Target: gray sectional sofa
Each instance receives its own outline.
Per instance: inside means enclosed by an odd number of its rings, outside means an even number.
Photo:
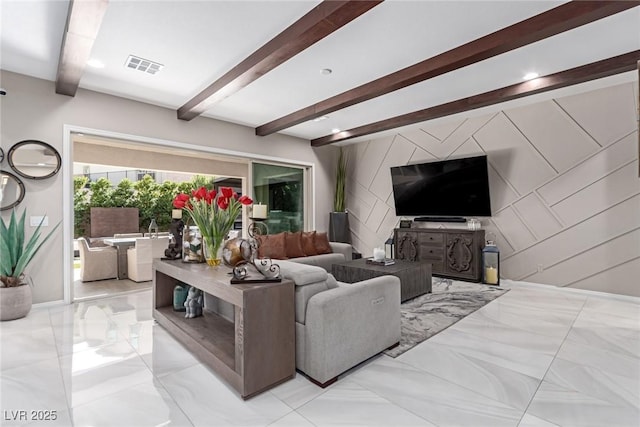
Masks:
[[[337,282],[329,272],[332,263],[351,259],[352,245],[330,242],[334,253],[278,261],[283,277],[295,281],[296,367],[323,388],[335,381],[340,374],[382,351],[399,343],[400,337],[400,280],[393,276],[384,276],[352,284]]]
[[[352,259],[353,250],[352,245],[344,243],[334,242],[328,242],[333,252],[332,253],[293,258],[289,258],[288,261],[290,261],[302,264],[317,266],[323,268],[326,272],[331,272],[331,264],[343,262]],[[279,259],[277,262],[280,263]]]

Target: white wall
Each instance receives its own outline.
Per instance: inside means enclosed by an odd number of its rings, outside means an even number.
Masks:
[[[0,99],[0,131],[2,148],[6,153],[13,144],[24,139],[35,139],[47,142],[63,154],[63,125],[69,125],[210,147],[313,163],[315,171],[315,211],[316,229],[325,231],[328,227],[328,213],[331,209],[335,152],[335,148],[312,149],[308,141],[282,135],[258,137],[251,128],[202,117],[188,122],[177,120],[176,111],[81,89],[74,98],[55,94],[53,82],[33,78],[5,71],[0,71],[0,84],[9,93]],[[53,239],[49,241],[30,266],[28,271],[34,282],[33,297],[34,303],[38,303],[63,299],[63,244],[62,231],[58,231]],[[47,180],[23,180],[26,187],[26,195],[18,211],[27,208],[27,215],[49,215],[51,225],[61,221],[63,216],[62,195],[62,176],[72,165],[64,164],[61,173]],[[2,217],[7,218],[9,212],[4,210]],[[1,166],[5,169],[6,159]],[[71,235],[73,230],[65,230]]]
[[[429,123],[391,136],[348,146],[350,162],[347,195],[347,202],[354,245],[367,256],[374,247],[383,245],[400,219],[395,214],[389,168],[396,165],[486,153],[488,157],[493,217],[483,220],[483,228],[495,233],[502,256],[502,276],[506,278],[636,296],[640,296],[640,188],[638,174],[637,83],[626,83],[571,96],[534,103],[480,116],[472,116],[434,125]]]

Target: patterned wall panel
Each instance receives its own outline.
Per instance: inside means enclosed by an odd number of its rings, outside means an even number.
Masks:
[[[635,276],[636,278],[639,270],[640,272],[640,257],[616,266],[592,275],[584,279],[566,286],[582,289],[621,294],[628,294],[628,289]]]
[[[563,172],[579,161],[596,151],[600,146],[581,128],[553,101],[544,102],[514,109],[505,113],[514,124],[549,163],[556,171]],[[571,141],[571,144],[566,144],[565,141]]]
[[[378,199],[363,186],[356,181],[352,181],[347,189],[346,207],[350,214],[350,218],[354,216],[361,221],[366,222],[370,213],[377,200]]]
[[[487,115],[467,119],[448,136],[441,145],[442,150],[438,150],[435,154],[442,158],[450,156],[453,153],[461,146],[465,143],[484,126],[489,122],[495,114]]]
[[[425,162],[438,159],[435,156],[426,151],[420,147],[416,147],[416,149],[410,159],[409,163],[418,163]]]
[[[558,232],[562,229],[562,223],[555,217],[551,211],[540,199],[536,193],[531,193],[513,204],[515,209],[526,224],[528,224],[535,237],[539,240],[550,236]]]
[[[581,190],[552,206],[553,211],[560,217],[565,224],[572,225],[608,208],[632,195],[640,194],[640,179],[638,179],[638,167],[637,160],[629,163],[625,166],[615,171],[603,178],[594,182]]]
[[[414,144],[400,135],[397,135],[394,140],[387,154],[381,163],[373,179],[369,188],[371,192],[384,201],[392,194],[392,187],[390,171],[391,166],[406,165],[411,158],[416,148]]]
[[[413,143],[419,148],[425,151],[431,155],[437,158],[438,157],[434,152],[439,145],[441,145],[442,141],[421,129],[417,129],[401,133],[402,136]]]
[[[483,150],[477,142],[470,136],[467,140],[454,151],[448,158],[457,158],[461,157],[479,155],[484,154]]]
[[[633,91],[632,85],[627,84],[596,90],[588,93],[557,99],[558,103],[566,112],[570,116],[601,145],[605,146],[618,140],[636,129],[635,97],[637,97],[637,91]]]
[[[556,177],[541,187],[538,191],[541,196],[546,203],[551,206],[569,197],[592,183],[605,177],[637,156],[637,133],[633,132],[620,140],[602,149],[594,155],[583,162],[577,164],[565,173]]]
[[[438,139],[438,140],[443,141],[457,129],[465,120],[461,120],[457,121],[446,122],[439,125],[431,126],[429,128],[426,132]]]
[[[513,207],[510,206],[493,215],[493,221],[498,228],[510,243],[513,248],[517,250],[525,249],[535,243],[536,239],[534,235],[531,231],[518,215]]]
[[[616,237],[634,230],[640,227],[640,196],[635,196],[573,226],[565,228],[561,231],[550,237],[539,241],[535,244],[506,258],[502,264],[505,277],[516,279],[522,279],[536,271],[538,265],[546,268],[568,259],[588,249],[604,243]],[[640,256],[640,248],[637,248],[637,256]]]
[[[557,264],[547,268],[543,271],[524,278],[524,280],[528,280],[539,283],[545,283],[557,285],[570,284],[574,283],[598,273],[627,262],[637,258],[637,253],[634,252],[634,248],[640,247],[640,229],[636,229],[588,250]]]
[[[493,166],[489,164],[488,171],[489,183],[491,191],[490,198],[491,196],[491,204],[492,212],[496,212],[504,208],[513,202],[518,198],[518,194],[515,191],[498,173]]]
[[[372,210],[371,214],[368,219],[366,223],[367,228],[377,233],[378,230],[382,222],[390,209],[389,208],[384,201],[379,199],[376,203]]]
[[[637,176],[636,86],[632,82],[590,92],[503,111],[499,113],[431,125],[427,122],[415,130],[404,130],[398,135],[346,146],[350,158],[347,205],[352,213],[350,217],[354,246],[366,256],[370,256],[374,247],[381,247],[401,218],[395,216],[389,170],[390,166],[486,153],[488,157],[493,217],[482,219],[483,228],[494,235],[503,257],[502,274],[505,278],[640,296],[640,288],[624,278],[640,276],[640,180]],[[457,225],[421,223],[421,226],[452,228]]]
[[[351,164],[356,167],[355,174],[355,180],[368,189],[376,174],[377,174],[381,164],[384,160],[393,141],[393,136],[376,141],[367,145],[367,148],[362,157],[352,157],[352,161]]]
[[[474,138],[490,156],[490,161],[503,178],[510,182],[520,195],[526,194],[555,175],[556,172],[506,116],[500,113],[474,135]]]

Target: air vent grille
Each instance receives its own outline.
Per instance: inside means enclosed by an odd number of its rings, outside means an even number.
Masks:
[[[156,62],[138,57],[130,54],[124,66],[131,69],[137,70],[153,75],[157,74],[163,67],[163,65]]]

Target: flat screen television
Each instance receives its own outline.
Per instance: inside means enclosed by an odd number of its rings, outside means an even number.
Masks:
[[[396,212],[398,216],[474,217],[482,217],[491,216],[491,211],[487,164],[487,155],[477,156],[401,166],[391,167],[391,174]]]

